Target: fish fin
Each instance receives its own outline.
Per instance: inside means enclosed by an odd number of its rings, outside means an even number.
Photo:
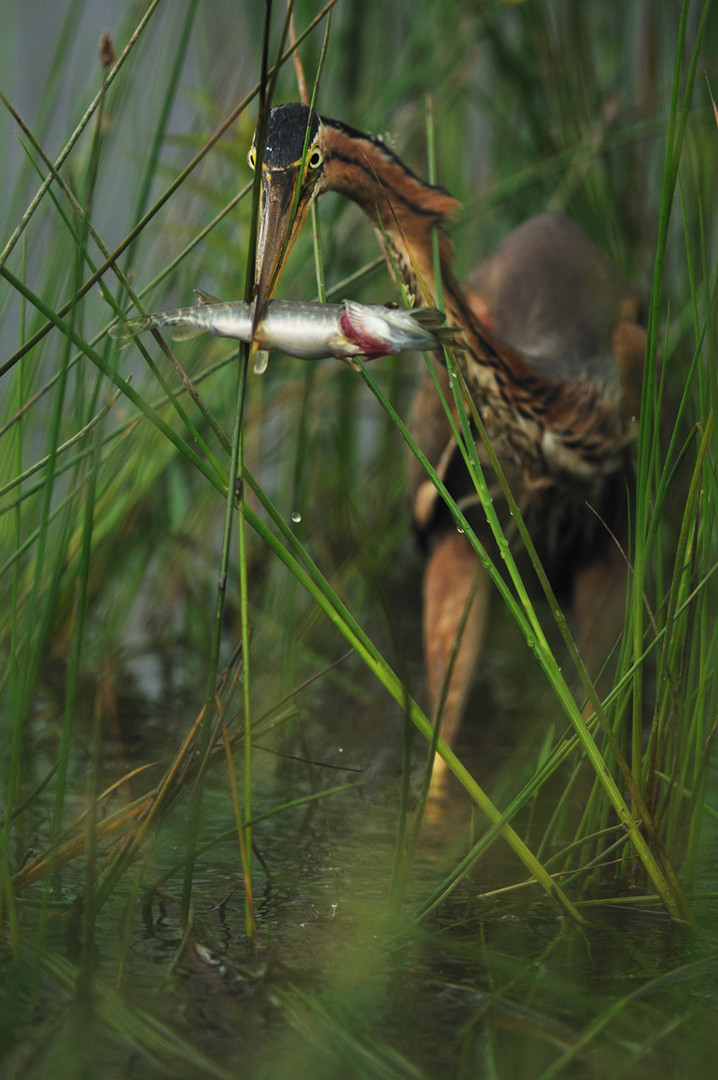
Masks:
[[[184,341],[192,339],[206,332],[208,328],[205,326],[187,323],[180,323],[173,325],[168,323],[166,325],[170,326],[170,335],[173,341]]]
[[[198,289],[194,289],[193,291],[196,297],[198,305],[204,305],[222,303],[219,299],[213,295]]]

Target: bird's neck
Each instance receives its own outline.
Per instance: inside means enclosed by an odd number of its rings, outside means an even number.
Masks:
[[[406,167],[383,142],[335,121],[325,121],[323,140],[325,151],[326,187],[349,198],[362,208],[377,232],[393,274],[406,289],[413,303],[419,305],[435,305],[442,299],[448,321],[463,329],[479,352],[483,351],[483,328],[469,306],[453,272],[453,251],[451,240],[443,228],[461,205],[445,189],[427,183]],[[492,345],[487,340],[486,345],[491,353]],[[438,265],[434,262],[438,251]]]
[[[410,171],[383,142],[333,121],[324,121],[325,172],[327,188],[341,193],[361,206],[377,231],[394,274],[409,293],[413,304],[436,305],[441,298],[448,323],[462,331],[454,353],[471,395],[491,435],[499,438],[516,466],[545,483],[549,477],[568,474],[588,483],[620,466],[625,446],[617,427],[619,419],[614,405],[603,400],[600,388],[553,379],[491,333],[472,310],[452,271],[452,244],[443,226],[460,204],[443,189],[426,183]],[[435,230],[437,235],[439,267],[435,267]]]
[[[452,252],[450,239],[441,227],[461,205],[442,188],[424,182],[403,164],[383,142],[334,121],[325,121],[324,143],[327,187],[346,196],[362,208],[377,231],[393,273],[418,305],[436,303],[433,233],[438,230],[442,275],[450,270]]]

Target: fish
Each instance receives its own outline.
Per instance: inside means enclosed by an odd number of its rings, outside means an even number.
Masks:
[[[205,332],[254,344],[258,350],[279,350],[290,356],[306,360],[315,360],[333,357],[350,362],[410,351],[432,351],[453,340],[453,333],[444,324],[444,314],[435,308],[410,308],[363,304],[348,299],[338,303],[325,303],[270,299],[253,335],[251,303],[239,301],[223,302],[200,290],[194,290],[198,303],[194,306],[142,316],[118,323],[109,328],[110,335],[118,339],[124,348],[138,333],[168,327],[174,340],[188,340]]]

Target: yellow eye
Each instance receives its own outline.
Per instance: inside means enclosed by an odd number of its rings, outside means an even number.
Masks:
[[[249,149],[247,158],[250,169],[254,172],[256,161],[256,151],[254,145]]]
[[[323,159],[323,155],[320,147],[315,146],[308,155],[307,164],[308,169],[315,170],[322,164]]]

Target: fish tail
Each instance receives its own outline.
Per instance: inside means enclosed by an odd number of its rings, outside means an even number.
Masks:
[[[185,308],[172,311],[137,317],[126,321],[117,323],[109,329],[108,333],[119,341],[122,349],[136,336],[151,329],[170,328],[172,340],[181,341],[188,340],[200,335],[207,330],[207,326],[198,318],[196,308]]]
[[[118,340],[121,349],[126,347],[134,337],[152,327],[153,323],[153,316],[140,316],[129,320],[118,322],[109,328],[108,332],[110,336]]]

